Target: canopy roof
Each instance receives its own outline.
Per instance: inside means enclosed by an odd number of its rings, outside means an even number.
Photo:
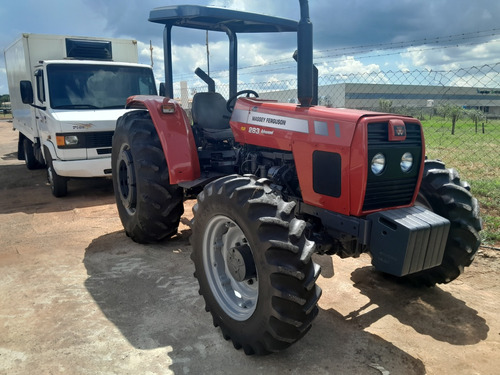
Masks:
[[[279,32],[297,32],[298,24],[296,21],[282,18],[264,15],[233,10],[224,8],[189,5],[176,5],[156,8],[150,11],[149,21],[162,24],[181,27],[213,31],[221,31],[225,32],[229,29],[234,33],[256,33]]]

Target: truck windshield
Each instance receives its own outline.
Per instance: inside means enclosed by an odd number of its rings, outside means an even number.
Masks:
[[[155,81],[151,70],[145,67],[104,65],[74,64],[49,64],[47,68],[48,83],[51,108],[56,109],[101,109],[124,108],[127,98],[132,95],[157,95]]]

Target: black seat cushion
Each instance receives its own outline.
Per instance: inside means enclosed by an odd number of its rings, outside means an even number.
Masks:
[[[220,93],[206,92],[201,93],[196,93],[193,98],[192,105],[192,114],[194,125],[201,129],[229,129],[230,127],[229,123],[230,115],[226,107],[226,101]]]

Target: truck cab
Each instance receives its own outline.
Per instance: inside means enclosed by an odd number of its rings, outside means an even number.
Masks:
[[[67,182],[68,178],[111,176],[110,158],[112,138],[117,118],[126,112],[123,102],[131,95],[157,95],[153,73],[149,66],[137,64],[137,47],[135,41],[113,40],[98,40],[87,38],[25,34],[20,39],[5,51],[6,63],[12,101],[14,129],[19,130],[19,158],[24,159],[29,170],[47,165],[47,173],[53,195],[59,197],[67,194]]]

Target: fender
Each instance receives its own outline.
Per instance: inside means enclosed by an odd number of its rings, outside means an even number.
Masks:
[[[47,140],[45,140],[42,145],[42,147],[41,147],[44,160],[47,161],[46,152],[47,151],[50,153],[52,160],[57,160],[58,158],[56,150],[53,143]]]
[[[170,184],[177,184],[188,181],[192,181],[200,177],[200,168],[196,145],[190,122],[185,112],[179,104],[173,100],[169,98],[158,96],[150,96],[138,95],[129,97],[126,104],[126,109],[145,109],[149,112],[161,142],[169,170]]]

